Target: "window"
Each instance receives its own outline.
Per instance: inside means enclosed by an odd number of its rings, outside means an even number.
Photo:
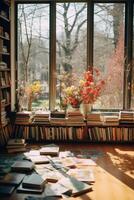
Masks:
[[[32,106],[39,109],[40,108],[48,108],[49,98],[49,4],[34,4],[30,3],[32,4],[18,4],[17,9],[17,31],[18,41],[17,46],[18,52],[17,57],[18,55],[18,87],[21,88],[27,87],[27,93],[30,93],[32,89],[30,85],[36,82],[38,82],[41,86],[41,90],[37,92],[35,88],[33,88],[35,93],[34,95],[33,104]],[[24,103],[23,108],[27,107],[27,95],[21,103]],[[20,92],[23,92],[23,88],[22,91]]]
[[[94,62],[95,66],[99,66],[105,75],[106,79],[105,91],[104,91],[102,96],[99,100],[99,102],[96,102],[95,107],[98,108],[103,107],[101,108],[108,109],[122,109],[123,107],[123,91],[124,69],[124,63],[125,59],[124,54],[124,20],[125,8],[124,4],[118,3],[96,3],[94,6]]]
[[[90,1],[86,0],[76,1],[58,0],[54,1],[50,0],[45,1],[30,1],[27,3],[18,1],[17,6],[17,48],[18,86],[24,86],[38,80],[41,86],[40,94],[35,95],[32,105],[33,109],[49,109],[49,104],[51,108],[51,101],[55,101],[55,109],[61,108],[63,86],[71,84],[73,80],[75,80],[74,84],[77,84],[83,72],[87,69],[88,65],[95,66],[101,69],[106,80],[106,86],[100,97],[93,106],[94,109],[105,110],[117,110],[125,108],[130,108],[125,102],[126,100],[125,94],[129,99],[125,90],[125,85],[127,84],[124,74],[127,57],[132,60],[129,50],[126,54],[126,47],[132,47],[134,39],[132,41],[132,34],[130,34],[130,38],[126,37],[127,33],[126,24],[130,13],[126,12],[126,8],[131,8],[133,4],[127,0],[117,1],[102,0]],[[133,102],[133,93],[132,91],[131,101]],[[131,38],[131,45],[127,40]],[[55,44],[56,48],[50,46]],[[133,107],[133,103],[131,103],[131,107]],[[51,63],[51,58],[54,61]],[[127,80],[129,83],[132,80]],[[51,56],[54,55],[55,59]],[[26,104],[26,101],[22,103]]]
[[[56,66],[57,78],[59,77],[59,79],[57,79],[57,88],[56,87],[57,95],[57,105],[60,104],[60,99],[62,102],[62,93],[63,87],[66,87],[71,85],[72,84],[76,86],[84,71],[86,70],[87,66],[87,3],[57,3],[56,6],[56,39],[57,43]]]

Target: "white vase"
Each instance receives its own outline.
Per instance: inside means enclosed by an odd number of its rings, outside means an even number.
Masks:
[[[82,103],[81,106],[81,111],[84,116],[85,118],[89,112],[90,113],[92,108],[92,104],[88,104]]]

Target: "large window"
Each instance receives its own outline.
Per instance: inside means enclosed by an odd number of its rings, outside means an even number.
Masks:
[[[125,66],[131,62],[132,60],[130,51],[126,51],[126,47],[131,49],[133,44],[132,35],[126,36],[128,35],[126,26],[128,19],[133,20],[128,17],[129,13],[129,9],[132,5],[131,1],[126,1],[126,0],[110,2],[109,0],[101,1],[97,0],[87,1],[89,0],[75,1],[57,1],[48,0],[46,1],[28,1],[28,3],[18,1],[17,6],[17,49],[18,87],[25,87],[36,82],[41,86],[40,92],[36,94],[32,104],[33,109],[49,109],[49,105],[51,108],[51,100],[55,104],[53,108],[57,109],[61,109],[63,88],[72,84],[72,83],[77,86],[77,84],[83,73],[89,66],[98,67],[101,71],[106,80],[105,88],[100,97],[93,106],[94,109],[105,110],[117,110],[125,108],[129,108],[128,104],[125,104],[126,98],[130,98],[125,90],[129,86],[127,82],[134,82],[125,78]],[[133,101],[133,92],[130,99]],[[23,101],[25,107],[27,101]],[[131,43],[127,41],[131,38]],[[131,107],[133,107],[133,103],[131,103]]]

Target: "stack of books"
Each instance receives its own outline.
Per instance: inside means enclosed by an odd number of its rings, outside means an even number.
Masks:
[[[49,122],[50,112],[48,111],[36,111],[33,118],[33,123],[42,124],[49,124]]]
[[[86,118],[87,122],[87,125],[102,125],[101,114],[99,112],[93,113],[94,112],[87,114],[87,120]]]
[[[66,115],[64,111],[54,111],[50,113],[50,124],[52,125],[56,125],[65,126],[66,122]]]
[[[22,184],[18,187],[17,191],[20,192],[25,192],[38,193],[42,193],[44,190],[45,182],[43,178],[38,174],[37,173],[33,173],[30,175],[25,176],[25,178],[23,180]]]
[[[7,152],[10,153],[22,152],[26,151],[26,146],[25,139],[9,139],[7,143],[6,149],[7,147]]]
[[[1,117],[1,122],[3,126],[7,125],[8,121],[7,116],[6,118],[6,113],[5,108],[6,100],[4,99],[2,100],[1,101],[1,115],[0,113]]]
[[[127,124],[130,123],[128,124],[134,123],[134,111],[120,111],[119,114],[119,120],[121,124]]]
[[[84,120],[82,113],[78,110],[79,111],[69,111],[67,115],[66,125],[67,124],[69,126],[84,126],[85,125]]]
[[[21,112],[17,112],[16,117],[15,124],[25,124],[23,125],[31,123],[33,119],[33,115],[31,111],[23,111]]]
[[[102,118],[103,121],[103,125],[112,126],[118,126],[119,124],[119,116],[115,115],[104,115]]]

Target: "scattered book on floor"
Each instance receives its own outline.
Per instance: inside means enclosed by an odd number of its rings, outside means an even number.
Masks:
[[[11,170],[14,171],[19,172],[17,171],[22,172],[29,172],[33,170],[35,166],[34,165],[32,162],[28,161],[15,161],[11,166]]]
[[[65,176],[59,171],[55,169],[52,171],[48,169],[44,169],[43,171],[42,169],[40,176],[41,174],[42,178],[48,182],[53,182],[53,183],[58,181],[59,180]]]
[[[17,188],[17,192],[26,193],[28,193],[35,194],[33,193],[37,194],[41,194],[44,190],[44,188],[39,189],[33,188],[24,188],[21,183],[20,186]]]
[[[7,173],[4,177],[0,179],[0,184],[5,185],[5,184],[8,185],[6,184],[11,185],[15,185],[15,186],[19,185],[25,176],[25,174],[19,173]]]
[[[25,188],[29,188],[40,189],[44,188],[45,182],[45,181],[40,175],[36,173],[33,173],[30,175],[25,176],[24,180],[23,178],[22,186]]]
[[[29,158],[27,159],[29,159],[35,164],[44,164],[49,163],[49,158],[48,160],[47,156],[41,155],[37,155],[39,156],[29,156]]]
[[[51,183],[50,185],[50,183],[46,185],[45,190],[45,195],[48,196],[57,196],[62,197],[62,194],[68,193],[71,194],[72,193],[70,189],[69,189],[63,185],[58,183]]]
[[[58,146],[54,144],[49,144],[51,145],[46,145],[42,147],[41,146],[40,153],[41,155],[45,155],[58,156],[59,152],[59,146]]]
[[[11,186],[5,185],[7,186],[0,185],[0,196],[3,195],[1,196],[6,195],[11,195],[15,189],[15,186]]]
[[[94,175],[92,169],[86,168],[84,169],[83,167],[82,169],[80,168],[81,169],[75,168],[73,169],[69,169],[67,173],[67,174],[76,178],[77,180],[88,183],[92,183],[95,182]]]
[[[37,199],[37,197],[35,196],[30,196],[32,195],[28,196],[24,199],[26,200],[59,200],[59,197],[50,196],[40,197]]]
[[[87,184],[87,183],[82,182],[73,177],[69,176],[64,178],[63,178],[58,181],[57,183],[58,183],[64,186],[70,190],[72,191],[71,197],[72,196],[77,196],[90,191],[92,190],[92,186]]]

